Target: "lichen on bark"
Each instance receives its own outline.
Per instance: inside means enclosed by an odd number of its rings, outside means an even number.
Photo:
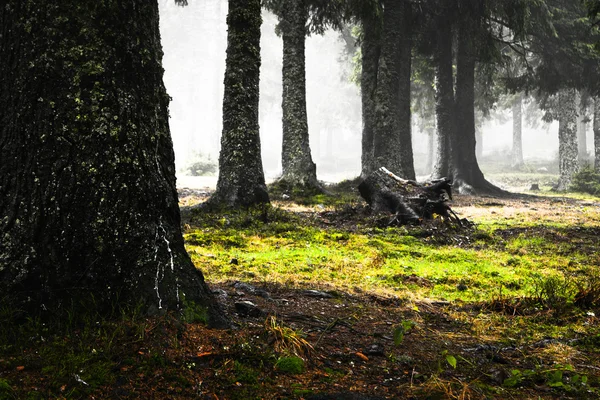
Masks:
[[[558,94],[559,98],[558,116],[559,122],[559,180],[557,190],[564,191],[568,190],[571,183],[572,177],[578,170],[578,157],[576,93],[576,89],[561,89]]]
[[[320,187],[317,180],[316,166],[312,158],[309,140],[309,134],[306,99],[305,41],[307,33],[308,9],[304,0],[289,0],[280,12],[279,17],[280,21],[279,26],[283,42],[282,85],[283,89],[282,98],[282,110],[283,114],[282,123],[282,170],[281,183],[302,190],[313,190]]]
[[[32,313],[51,308],[55,312],[75,301],[92,296],[100,312],[124,305],[141,305],[149,313],[180,308],[182,295],[207,308],[214,324],[219,325],[225,321],[199,271],[194,266],[184,249],[175,183],[174,155],[168,125],[168,96],[164,87],[157,3],[138,0],[97,2],[93,0],[31,1],[8,0],[0,9],[1,32],[0,53],[0,199],[0,292],[17,306]]]
[[[266,187],[261,157],[258,110],[260,67],[260,29],[262,22],[260,0],[230,0],[227,19],[228,31],[224,85],[223,114],[223,128],[219,161],[219,174],[216,191],[207,202],[208,206],[231,207],[247,207],[255,204],[268,203],[269,199]]]

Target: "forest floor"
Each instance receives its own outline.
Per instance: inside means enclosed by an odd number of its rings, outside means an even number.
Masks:
[[[418,226],[387,227],[389,216],[371,216],[350,182],[331,189],[333,195],[282,201],[279,193],[272,196],[274,205],[243,212],[211,213],[187,208],[203,201],[209,193],[198,190],[180,190],[186,245],[194,263],[200,268],[237,329],[213,330],[205,327],[201,313],[186,316],[186,323],[168,315],[159,318],[125,315],[113,321],[87,321],[65,325],[59,335],[32,320],[19,334],[22,340],[0,346],[0,399],[26,398],[287,399],[511,399],[600,398],[600,384],[600,198],[551,194],[500,198],[456,196],[451,207],[468,222],[462,228],[437,219]]]

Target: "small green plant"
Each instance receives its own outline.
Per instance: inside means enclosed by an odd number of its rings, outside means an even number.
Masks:
[[[522,371],[518,369],[513,369],[510,376],[504,380],[503,385],[506,387],[514,388],[523,383],[527,379],[535,375],[535,371],[531,370],[524,370]]]
[[[204,307],[192,301],[187,301],[183,296],[183,308],[181,316],[181,321],[188,323],[202,323],[206,324],[208,320],[208,315],[206,307]]]
[[[415,321],[409,320],[404,320],[399,325],[394,328],[393,334],[394,344],[399,347],[403,341],[405,335],[411,331],[416,325]]]
[[[235,379],[238,382],[250,384],[256,384],[258,381],[258,372],[252,368],[240,362],[236,361],[235,360],[233,368]]]
[[[10,399],[15,398],[13,390],[8,381],[4,379],[0,379],[0,399]]]
[[[572,182],[570,188],[570,190],[578,192],[588,193],[595,196],[600,195],[600,171],[595,171],[593,167],[589,166],[586,166],[577,173],[573,175]]]
[[[285,356],[279,358],[276,363],[275,366],[276,369],[282,372],[292,374],[301,374],[304,370],[305,364],[303,359],[299,357],[295,356]]]
[[[456,369],[457,365],[457,361],[456,357],[450,354],[449,354],[448,350],[443,350],[441,353],[442,358],[454,369]],[[439,364],[439,371],[443,370]]]
[[[550,275],[552,276],[543,277],[538,279],[534,282],[533,295],[534,300],[543,307],[553,310],[557,314],[561,314],[565,312],[573,301],[576,291],[576,289],[573,283],[565,277]]]

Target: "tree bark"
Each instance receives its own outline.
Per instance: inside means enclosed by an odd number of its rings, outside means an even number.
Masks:
[[[494,194],[503,194],[503,191],[490,183],[485,179],[479,167],[476,156],[475,121],[475,66],[476,62],[474,40],[474,33],[468,23],[462,23],[459,28],[457,52],[456,99],[456,111],[457,125],[451,143],[451,167],[454,186],[460,193],[471,194],[479,192]]]
[[[578,154],[577,131],[577,114],[576,89],[563,89],[559,91],[559,105],[558,109],[559,125],[559,180],[557,189],[560,191],[567,191],[571,183],[572,177],[578,170]]]
[[[361,176],[366,177],[376,169],[374,160],[373,139],[375,127],[376,115],[376,102],[375,97],[377,86],[377,75],[381,48],[380,41],[381,29],[380,22],[377,18],[371,17],[366,17],[362,19],[363,39],[361,46],[362,57],[361,64],[362,68],[361,77],[362,127],[362,146],[361,169]]]
[[[593,122],[594,140],[594,147],[595,151],[594,158],[595,162],[594,163],[594,167],[596,171],[600,171],[600,98],[595,96],[594,101],[594,118]]]
[[[378,166],[384,166],[396,174],[409,179],[414,179],[415,175],[414,168],[411,133],[410,100],[411,44],[410,32],[411,6],[408,1],[387,0],[384,4],[382,43],[376,94],[376,128],[373,139],[374,159]]]
[[[523,97],[522,93],[518,93],[513,100],[512,106],[513,128],[512,158],[512,165],[514,168],[518,168],[522,166],[524,162],[523,158],[522,137],[522,105]]]
[[[586,114],[587,110],[581,108],[577,120],[577,130],[578,152],[578,162],[582,167],[587,161],[587,129]]]
[[[306,94],[305,53],[306,24],[308,19],[308,9],[304,0],[289,0],[282,11],[280,27],[282,32],[283,46],[283,64],[282,71],[283,83],[282,106],[283,115],[282,174],[281,180],[293,185],[314,187],[318,186],[316,170],[316,166],[312,159],[310,147],[307,117]]]
[[[192,263],[184,248],[175,182],[174,154],[168,124],[168,96],[164,87],[157,1],[136,0],[103,3],[93,0],[32,1],[8,0],[0,9],[0,238],[0,292],[11,308],[39,315],[44,309],[59,314],[78,304],[91,301],[99,313],[108,313],[116,307],[139,304],[150,314],[179,309],[185,303],[196,303],[207,308],[211,324],[219,326],[227,323],[200,273]]]
[[[227,19],[228,30],[223,105],[223,128],[219,161],[219,175],[216,190],[209,200],[207,204],[235,208],[270,202],[266,187],[261,157],[258,108],[259,100],[260,52],[260,29],[262,22],[260,0],[229,0],[229,9]]]
[[[432,175],[434,178],[451,177],[451,171],[449,170],[450,160],[450,138],[454,137],[455,122],[454,115],[454,89],[452,45],[452,27],[450,22],[444,15],[438,19],[437,40],[437,50],[434,56],[435,76],[435,108],[437,124],[436,147],[436,158]]]

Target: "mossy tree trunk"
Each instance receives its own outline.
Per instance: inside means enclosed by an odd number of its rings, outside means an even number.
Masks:
[[[377,86],[377,75],[381,48],[380,44],[381,26],[381,22],[374,16],[362,18],[363,39],[361,45],[362,60],[361,61],[361,92],[362,114],[362,146],[361,169],[361,176],[366,177],[372,173],[376,168],[373,158],[373,137],[375,128],[376,114],[376,101],[375,97]]]
[[[593,121],[594,143],[594,147],[595,151],[594,160],[595,160],[594,165],[596,171],[600,171],[600,98],[596,97],[594,100],[594,117]]]
[[[54,314],[74,304],[93,300],[97,312],[110,311],[114,306],[141,305],[150,314],[180,308],[185,300],[207,307],[213,325],[226,325],[226,321],[215,302],[200,272],[194,266],[184,248],[175,182],[174,154],[168,123],[168,96],[164,87],[157,1],[140,0],[108,1],[85,0],[37,1],[7,0],[0,8],[0,177],[0,292],[13,308],[36,314],[46,310]]]
[[[577,120],[577,130],[578,152],[578,160],[580,165],[584,165],[587,161],[588,156],[587,155],[588,150],[587,149],[587,107],[581,107]]]
[[[316,166],[312,159],[309,140],[306,98],[305,44],[307,32],[308,9],[304,0],[289,0],[281,11],[280,20],[280,26],[283,42],[283,56],[282,77],[283,81],[282,108],[283,117],[282,124],[283,133],[282,146],[282,181],[299,188],[308,187],[313,188],[318,187]]]
[[[223,116],[223,127],[219,160],[219,175],[216,190],[208,201],[208,205],[235,208],[269,202],[262,163],[259,130],[259,84],[261,59],[260,54],[260,29],[262,22],[260,0],[229,0],[229,9],[227,19],[228,32],[226,56],[226,68],[224,81]]]
[[[374,159],[377,167],[385,167],[401,177],[408,179],[415,179],[411,133],[410,100],[411,48],[411,5],[409,1],[387,0],[384,4],[383,26],[376,96],[375,114],[376,120],[373,142]]]
[[[512,125],[513,129],[512,158],[512,166],[516,168],[522,166],[524,161],[523,159],[522,136],[522,110],[523,96],[522,92],[515,95],[512,104]]]
[[[432,176],[436,178],[451,177],[451,171],[449,170],[450,162],[450,139],[454,136],[453,131],[455,129],[454,108],[454,90],[452,40],[452,27],[448,18],[444,15],[439,18],[437,33],[437,48],[434,56],[435,80],[435,108],[437,125],[436,146],[436,158],[433,170]]]
[[[577,104],[576,99],[577,97],[575,89],[561,89],[559,92],[559,105],[558,109],[559,129],[559,174],[558,191],[567,191],[571,183],[572,177],[578,170],[578,154],[577,131]]]

